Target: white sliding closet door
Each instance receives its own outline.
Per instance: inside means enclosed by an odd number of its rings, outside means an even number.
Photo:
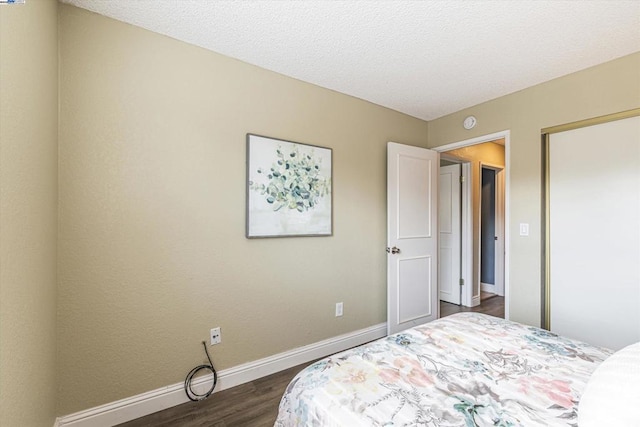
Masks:
[[[556,333],[614,349],[618,349],[640,340],[640,116],[624,119],[553,134],[549,138],[549,172],[550,328]]]

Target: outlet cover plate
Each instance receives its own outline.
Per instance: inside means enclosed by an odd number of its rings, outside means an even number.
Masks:
[[[220,327],[215,327],[217,328],[212,328],[210,331],[210,341],[211,345],[215,345],[221,343],[221,331]]]

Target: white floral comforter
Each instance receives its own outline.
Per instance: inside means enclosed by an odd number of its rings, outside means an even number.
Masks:
[[[612,351],[561,337],[544,330],[477,313],[459,313],[326,358],[313,364],[298,374],[289,385],[281,401],[276,426],[442,426],[577,426],[577,410],[579,398],[592,372]]]

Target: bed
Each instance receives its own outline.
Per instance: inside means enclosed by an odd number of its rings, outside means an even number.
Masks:
[[[478,313],[458,313],[325,358],[307,367],[292,380],[282,397],[275,427],[302,426],[431,426],[435,427],[464,426],[577,426],[577,409],[580,396],[593,372],[613,351],[562,337],[541,329]]]

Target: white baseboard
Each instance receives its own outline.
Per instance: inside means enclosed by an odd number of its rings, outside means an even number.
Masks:
[[[480,305],[481,303],[481,299],[480,295],[476,296],[473,296],[472,299],[470,307],[475,307]]]
[[[387,332],[386,322],[370,327],[342,335],[252,362],[227,369],[218,372],[218,381],[215,392],[220,391],[255,380],[292,367],[348,349],[385,336]],[[54,427],[109,427],[151,414],[189,401],[184,391],[184,382],[175,384],[72,414],[60,417],[55,422]],[[199,381],[195,380],[192,385],[193,389],[200,394],[211,388],[212,380],[204,378]]]
[[[481,282],[481,291],[491,293],[496,293],[496,286],[493,284],[489,284]]]

